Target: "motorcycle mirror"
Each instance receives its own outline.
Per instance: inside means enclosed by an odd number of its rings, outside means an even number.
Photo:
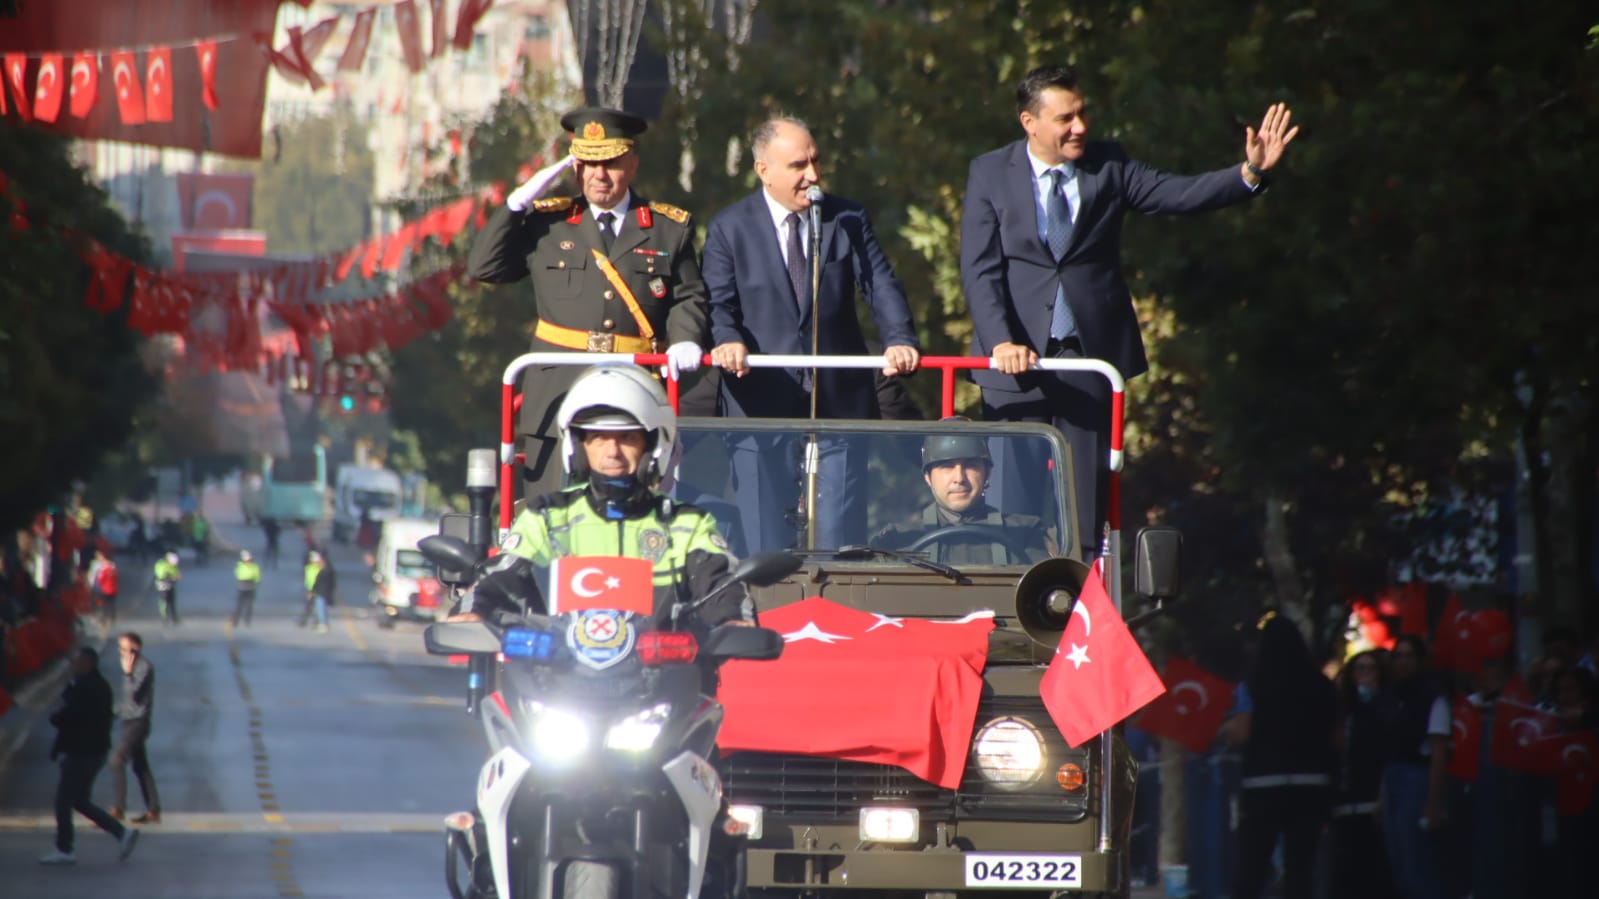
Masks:
[[[782,551],[771,551],[752,554],[735,565],[729,576],[729,581],[746,583],[756,586],[768,586],[781,581],[799,569],[803,563],[797,555]]]
[[[419,540],[418,547],[424,557],[441,569],[462,572],[470,572],[477,560],[476,555],[466,542],[456,537],[440,535],[430,535]]]
[[[1180,571],[1182,536],[1180,529],[1169,526],[1148,526],[1140,530],[1135,538],[1134,592],[1158,600],[1168,600],[1176,597],[1180,591],[1181,578]]]
[[[481,622],[441,622],[428,626],[424,632],[424,643],[427,652],[432,655],[473,655],[498,653],[501,649],[501,641],[487,625]]]
[[[720,661],[738,659],[749,660],[770,660],[778,658],[784,649],[785,641],[779,632],[767,628],[725,624],[713,629],[700,649],[700,656]]]

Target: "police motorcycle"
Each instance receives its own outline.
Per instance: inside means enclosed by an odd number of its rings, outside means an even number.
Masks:
[[[732,584],[770,585],[797,571],[801,560],[784,552],[752,555],[735,565],[725,582],[705,596],[673,607],[668,627],[651,630],[652,616],[607,608],[555,608],[557,614],[524,616],[511,627],[483,621],[432,624],[424,634],[429,654],[470,656],[468,712],[476,705],[492,754],[479,773],[476,813],[458,812],[446,818],[446,880],[452,899],[697,899],[701,891],[726,895],[740,879],[735,832],[724,816],[721,780],[711,762],[724,711],[712,696],[716,666],[728,659],[774,660],[784,648],[781,635],[769,629],[722,624],[701,637],[675,624]],[[474,582],[494,566],[457,537],[431,536],[420,542],[422,553],[441,568],[472,572]],[[497,659],[498,689],[487,689]],[[590,558],[586,563],[642,561]],[[590,568],[589,585],[603,584]],[[585,583],[583,569],[570,579]]]

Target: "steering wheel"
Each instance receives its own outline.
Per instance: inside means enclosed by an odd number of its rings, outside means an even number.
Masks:
[[[1016,535],[1006,529],[989,525],[961,524],[940,527],[923,534],[905,547],[905,552],[914,552],[922,550],[934,543],[986,542],[1002,544],[1007,550],[1010,558],[1021,561],[1026,561],[1029,547]],[[950,539],[957,537],[979,537],[981,541],[958,541]]]

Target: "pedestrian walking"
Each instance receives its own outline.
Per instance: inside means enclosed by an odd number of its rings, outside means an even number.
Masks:
[[[119,575],[117,565],[104,549],[97,549],[90,570],[89,579],[103,617],[108,626],[114,626],[116,619],[116,603],[119,590]]]
[[[49,719],[58,730],[50,752],[51,761],[59,761],[61,771],[55,798],[56,829],[55,850],[39,859],[40,863],[48,865],[70,865],[76,862],[73,812],[81,813],[119,842],[119,859],[126,859],[135,847],[140,831],[125,826],[91,801],[93,783],[105,761],[110,744],[112,717],[112,699],[110,686],[98,669],[99,655],[93,648],[80,647],[73,656],[71,680],[64,691],[62,705]]]
[[[153,570],[153,582],[158,594],[158,602],[161,617],[164,623],[175,625],[180,624],[176,606],[176,586],[182,576],[177,552],[169,552],[155,562]]]
[[[242,550],[235,568],[235,575],[238,591],[236,605],[232,618],[232,623],[236,628],[242,620],[245,625],[251,624],[256,593],[261,580],[261,569],[253,560],[251,553],[247,550]]]
[[[281,526],[275,518],[265,517],[260,520],[265,540],[265,545],[263,558],[267,566],[275,570],[278,566],[279,554],[279,541],[281,530]]]
[[[117,706],[117,713],[122,722],[120,738],[110,757],[114,800],[109,813],[120,821],[125,815],[127,790],[126,767],[131,766],[139,785],[146,812],[133,819],[135,823],[160,823],[160,802],[157,787],[148,759],[147,744],[151,729],[154,695],[154,667],[142,653],[142,639],[139,634],[129,631],[118,636],[120,665],[123,673],[120,701]]]

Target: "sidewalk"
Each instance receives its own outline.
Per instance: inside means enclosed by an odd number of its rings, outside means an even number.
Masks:
[[[11,758],[38,724],[46,718],[58,700],[70,673],[70,651],[31,673],[12,686],[13,707],[0,716],[0,770],[6,769]],[[111,633],[95,614],[78,619],[75,646],[87,645],[97,648],[103,654]]]

